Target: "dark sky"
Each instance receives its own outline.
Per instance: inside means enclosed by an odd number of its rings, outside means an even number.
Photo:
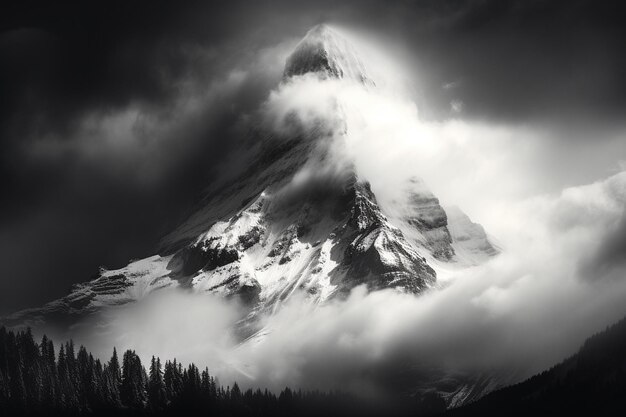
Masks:
[[[0,13],[0,185],[3,193],[0,209],[0,314],[41,303],[66,294],[71,284],[91,278],[100,266],[121,267],[130,259],[153,254],[160,238],[185,218],[202,192],[227,167],[219,164],[237,145],[239,117],[252,111],[279,79],[282,63],[261,62],[257,53],[297,39],[313,24],[329,22],[369,31],[399,45],[407,54],[406,62],[413,63],[428,104],[423,113],[432,118],[446,117],[451,92],[442,85],[454,85],[454,96],[468,104],[464,117],[498,123],[547,125],[563,132],[557,145],[564,148],[578,140],[601,140],[622,129],[626,114],[625,16],[617,1],[347,1],[259,1],[231,2],[163,2],[153,1],[13,2]]]

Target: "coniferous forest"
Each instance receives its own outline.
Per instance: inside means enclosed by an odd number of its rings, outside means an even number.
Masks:
[[[383,404],[364,400],[345,393],[294,390],[287,387],[277,394],[261,389],[243,391],[236,383],[231,386],[222,387],[208,369],[200,370],[194,363],[186,366],[175,360],[167,360],[163,363],[160,358],[152,357],[147,369],[134,351],[128,350],[119,357],[115,348],[110,359],[105,364],[96,358],[83,347],[76,348],[72,340],[56,348],[52,340],[44,336],[40,343],[36,343],[30,329],[16,332],[1,327],[0,332],[0,416],[70,415],[75,416],[89,415],[230,416],[314,416],[379,415],[426,415],[445,410],[445,404],[439,398],[411,399]]]
[[[523,416],[626,416],[626,317],[601,332],[587,339],[577,353],[555,366],[520,383],[493,392],[474,403],[447,412],[450,417]]]
[[[286,387],[279,393],[258,389],[243,390],[236,384],[223,387],[207,369],[201,370],[194,364],[184,365],[174,359],[162,363],[160,358],[152,357],[147,369],[133,350],[127,350],[120,358],[115,348],[108,362],[103,363],[81,346],[77,349],[71,340],[56,349],[53,342],[45,336],[37,344],[30,330],[16,332],[0,327],[0,416],[136,416],[280,416],[424,416],[443,413],[453,416],[490,416],[513,415],[554,416],[565,415],[610,416],[623,415],[626,410],[626,318],[588,339],[577,353],[554,367],[518,384],[498,390],[471,404],[446,412],[444,399],[435,394],[418,397],[400,396],[385,401],[339,392],[302,391]]]

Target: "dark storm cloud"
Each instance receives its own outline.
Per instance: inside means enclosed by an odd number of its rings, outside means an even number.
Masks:
[[[385,20],[377,22],[382,29],[407,42],[407,47],[416,53],[417,66],[427,100],[422,107],[437,117],[450,108],[450,100],[462,100],[468,116],[493,120],[521,122],[575,122],[582,118],[584,122],[616,123],[626,113],[626,81],[622,75],[626,70],[626,58],[621,50],[626,31],[622,23],[626,15],[619,2],[565,1],[474,1],[404,2],[402,6],[392,7]]]
[[[229,74],[239,58],[225,46],[234,35],[218,10],[211,9],[206,21],[195,21],[190,9],[176,10],[164,4],[111,2],[96,7],[79,2],[22,8],[3,15],[0,43],[2,97],[0,118],[3,203],[0,219],[0,247],[4,272],[0,290],[0,313],[43,302],[66,293],[70,284],[90,278],[100,265],[119,266],[130,258],[147,255],[156,249],[158,239],[182,220],[203,188],[215,177],[215,167],[233,145],[233,128],[240,114],[262,94],[263,80],[247,80],[229,86]],[[196,109],[186,104],[182,91],[185,84],[208,91],[198,95]],[[147,116],[147,135],[138,132],[134,112]],[[128,117],[130,126],[120,132],[125,143],[108,144]],[[251,52],[239,50],[240,56]]]
[[[130,258],[149,255],[160,237],[181,221],[202,189],[216,179],[229,152],[238,146],[236,126],[240,115],[250,112],[280,78],[280,64],[263,69],[263,50],[300,36],[311,26],[324,21],[367,30],[401,46],[407,62],[415,65],[415,78],[423,92],[422,113],[434,117],[448,117],[452,99],[463,103],[463,116],[499,121],[568,123],[583,119],[587,125],[621,124],[626,108],[623,15],[616,3],[597,4],[590,1],[490,1],[352,1],[339,3],[331,1],[185,2],[183,6],[170,2],[21,2],[5,8],[0,19],[0,185],[3,191],[0,228],[3,277],[0,281],[0,313],[64,295],[69,284],[89,278],[99,265],[120,266]]]
[[[424,88],[431,89],[429,98],[442,98],[448,107],[450,97],[463,100],[476,115],[520,118],[591,113],[596,116],[623,115],[626,107],[626,59],[621,49],[626,30],[621,23],[625,15],[617,2],[565,1],[459,1],[382,2],[377,1],[335,2],[186,2],[184,6],[176,6],[169,2],[99,2],[88,4],[75,2],[35,7],[23,6],[18,10],[4,14],[3,33],[0,44],[4,64],[0,75],[3,81],[2,120],[10,117],[12,128],[33,129],[33,116],[47,128],[67,128],[85,109],[123,106],[137,98],[151,103],[168,101],[176,91],[176,81],[191,74],[210,80],[218,70],[227,70],[238,49],[249,49],[281,41],[286,36],[298,36],[310,26],[325,20],[357,25],[386,34],[415,54],[424,72],[415,78],[425,77]],[[187,53],[191,45],[213,50],[213,59],[201,61]]]

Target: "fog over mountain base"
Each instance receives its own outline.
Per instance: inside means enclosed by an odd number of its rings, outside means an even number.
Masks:
[[[561,195],[540,197],[511,208],[512,224],[528,224],[527,228],[520,227],[515,239],[503,241],[506,251],[485,265],[451,275],[444,288],[434,289],[419,297],[390,290],[367,293],[364,288],[356,288],[347,299],[316,306],[298,298],[291,299],[275,314],[262,318],[269,335],[252,343],[238,344],[231,330],[243,313],[237,306],[214,296],[183,291],[169,292],[109,311],[98,326],[81,331],[78,341],[107,357],[113,344],[119,349],[132,348],[145,358],[153,354],[208,365],[225,382],[235,380],[245,386],[266,386],[276,389],[286,385],[316,388],[380,388],[394,371],[409,363],[427,368],[440,366],[456,372],[493,373],[519,380],[547,367],[574,352],[586,337],[626,314],[624,267],[604,262],[598,252],[624,225],[621,209],[625,200],[626,172],[600,182],[565,190]]]
[[[437,272],[437,283],[417,295],[392,288],[369,292],[364,284],[353,289],[348,295],[315,302],[304,294],[293,294],[275,309],[261,310],[256,317],[260,331],[242,339],[237,329],[250,312],[244,302],[182,287],[158,289],[132,303],[110,307],[75,324],[68,333],[51,335],[58,338],[70,336],[104,359],[114,347],[135,349],[143,359],[155,355],[208,366],[225,384],[235,380],[244,387],[346,389],[362,393],[381,393],[399,386],[406,390],[412,385],[396,382],[406,377],[418,385],[421,375],[436,380],[446,375],[488,375],[499,385],[521,380],[571,354],[585,338],[626,314],[626,265],[623,261],[626,193],[626,171],[616,172],[594,183],[566,188],[559,192],[529,196],[530,183],[540,180],[533,163],[536,130],[463,121],[453,117],[446,121],[423,121],[415,104],[393,83],[362,84],[351,78],[326,78],[307,73],[284,79],[256,112],[243,118],[241,125],[273,132],[272,141],[289,141],[292,137],[320,138],[314,153],[277,195],[289,201],[298,201],[303,190],[308,193],[332,189],[350,169],[369,182],[382,210],[390,220],[399,220],[409,208],[404,186],[409,178],[421,178],[444,205],[458,205],[484,226],[501,251],[500,255],[474,262],[445,263],[430,255],[425,256]],[[375,71],[393,80],[397,76],[386,66]],[[236,158],[246,160],[245,149]]]

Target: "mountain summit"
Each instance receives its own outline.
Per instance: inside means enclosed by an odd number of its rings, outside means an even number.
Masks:
[[[299,43],[287,60],[284,72],[285,78],[311,73],[315,73],[323,77],[346,78],[366,84],[374,84],[368,76],[364,66],[352,45],[334,30],[323,23],[312,28]]]

